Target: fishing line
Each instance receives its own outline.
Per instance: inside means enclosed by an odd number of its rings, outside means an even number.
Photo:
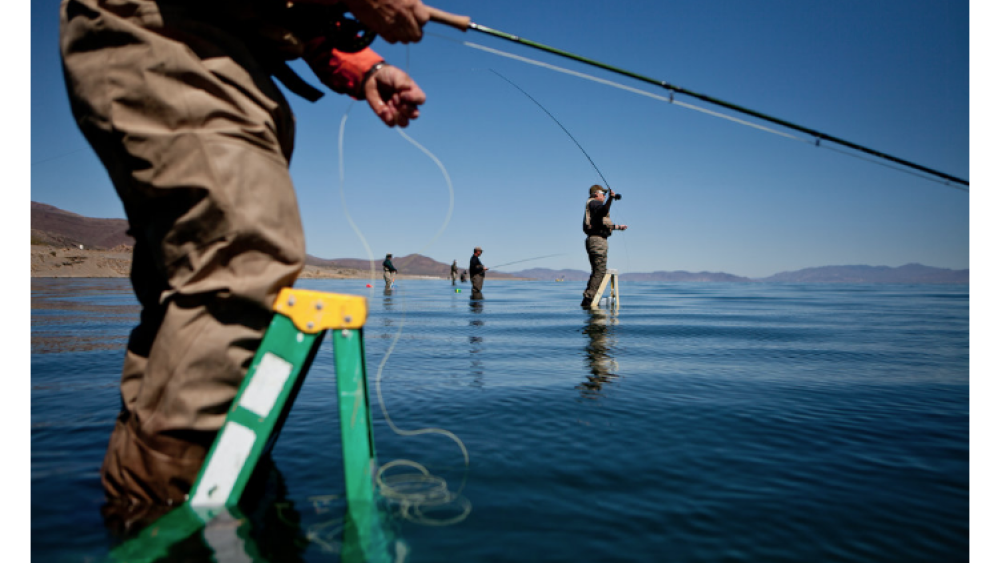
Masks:
[[[490,269],[494,270],[504,266],[542,259],[551,257],[560,256],[566,255],[568,253],[561,253],[559,254],[554,254],[525,259],[506,263],[491,267]]]
[[[532,101],[550,117],[573,141],[589,161],[604,183],[604,185],[610,188],[610,184],[606,180],[593,160],[572,134],[543,106],[528,93],[513,82],[495,70],[489,69],[495,74],[506,81],[517,89]]]
[[[375,380],[375,385],[378,402],[385,420],[392,431],[401,436],[414,436],[424,434],[442,434],[452,439],[459,447],[463,455],[466,471],[461,484],[456,492],[450,492],[444,479],[433,475],[422,465],[414,461],[401,459],[391,461],[380,466],[376,474],[376,483],[382,496],[398,504],[402,518],[421,524],[442,526],[453,524],[465,519],[471,511],[471,502],[460,494],[465,485],[469,463],[468,451],[459,437],[448,430],[437,428],[426,428],[415,430],[405,430],[398,427],[389,415],[382,394],[381,384],[384,368],[401,336],[405,326],[406,308],[405,289],[401,293],[401,316],[398,328],[379,364]],[[352,101],[342,117],[338,139],[340,190],[344,212],[352,228],[361,240],[369,258],[372,287],[370,299],[374,297],[374,256],[364,236],[349,214],[344,193],[344,133],[348,114],[352,106]],[[397,128],[400,135],[434,161],[444,176],[449,192],[449,207],[441,227],[428,243],[416,252],[421,252],[433,244],[443,233],[450,221],[454,205],[454,191],[450,176],[443,164],[434,154]],[[429,517],[426,513],[427,509],[437,510],[457,504],[459,511],[457,515],[446,519]],[[386,476],[386,471],[397,467],[406,467],[418,471]]]
[[[351,227],[362,243],[369,260],[370,268],[370,279],[372,288],[369,294],[369,300],[374,299],[374,282],[375,278],[374,261],[374,257],[365,237],[358,227],[349,213],[344,190],[345,181],[344,150],[344,132],[348,115],[355,102],[351,100],[341,120],[338,137],[339,192],[343,211]]]
[[[755,123],[693,105],[668,97],[655,94],[619,83],[532,59],[469,42],[462,42],[463,45],[551,70],[581,78],[658,100],[701,112],[781,136],[808,144],[812,144],[811,141]]]

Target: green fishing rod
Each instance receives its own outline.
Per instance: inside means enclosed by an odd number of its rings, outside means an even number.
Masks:
[[[567,58],[661,87],[671,92],[671,98],[674,93],[690,96],[706,102],[807,134],[815,138],[817,147],[821,141],[827,141],[938,177],[956,183],[969,186],[969,181],[863,146],[744,107],[636,73],[507,33],[474,23],[470,17],[453,14],[430,7],[432,21],[448,25],[464,32],[470,29]]]

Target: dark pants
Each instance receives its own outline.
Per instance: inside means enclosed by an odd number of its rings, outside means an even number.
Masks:
[[[591,273],[587,287],[583,294],[584,301],[588,304],[594,299],[597,291],[605,275],[607,268],[608,243],[606,237],[594,236],[588,236],[585,244],[591,268]]]
[[[476,274],[471,277],[473,292],[481,292],[485,278],[485,274]]]
[[[110,439],[102,470],[102,481],[109,498],[133,505],[183,501],[225,416],[272,316],[271,307],[281,288],[291,285],[304,265],[305,247],[298,206],[288,169],[293,143],[293,120],[288,102],[242,42],[230,34],[187,15],[177,6],[161,14],[158,1],[146,0],[63,0],[61,11],[61,50],[71,107],[81,129],[107,169],[126,212],[135,243],[131,279],[143,312],[128,341],[121,381],[122,409]]]

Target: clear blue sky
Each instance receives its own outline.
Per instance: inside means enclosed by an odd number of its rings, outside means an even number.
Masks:
[[[406,47],[378,41],[372,46],[395,65],[407,68],[429,96],[421,117],[405,131],[442,161],[454,185],[454,213],[438,239],[450,203],[447,182],[433,160],[375,119],[365,105],[331,93],[315,105],[289,94],[299,128],[291,172],[297,187],[310,254],[323,258],[366,257],[365,247],[346,221],[339,191],[338,130],[347,109],[344,150],[346,206],[376,256],[418,252],[443,262],[466,263],[474,246],[483,246],[486,266],[554,254],[558,256],[511,266],[588,269],[580,226],[587,187],[602,180],[575,143],[532,101],[490,71],[498,71],[532,95],[570,131],[623,199],[615,204],[613,218],[631,228],[611,238],[610,265],[623,271],[704,270],[754,277],[814,266],[852,264],[897,266],[912,262],[947,268],[969,268],[970,194],[887,167],[591,81],[464,46],[467,41],[664,95],[664,90],[476,32],[463,33],[430,23],[424,42]],[[840,2],[697,0],[608,2],[565,0],[484,2],[440,0],[431,5],[471,17],[473,21],[747,107],[969,180],[970,172],[970,16],[968,3],[937,0],[844,1]],[[72,121],[58,59],[58,0],[31,1],[30,199],[91,217],[125,217],[107,175]],[[717,107],[680,95],[676,99],[713,110]],[[304,77],[318,84],[304,65],[296,65]]]

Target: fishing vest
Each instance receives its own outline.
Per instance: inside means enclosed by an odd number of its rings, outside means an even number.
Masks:
[[[595,201],[595,198],[589,198],[585,206],[585,213],[583,223],[583,232],[589,236],[601,236],[606,238],[611,236],[614,224],[609,216],[605,216],[602,221],[602,225],[596,229],[591,228],[590,202]]]

